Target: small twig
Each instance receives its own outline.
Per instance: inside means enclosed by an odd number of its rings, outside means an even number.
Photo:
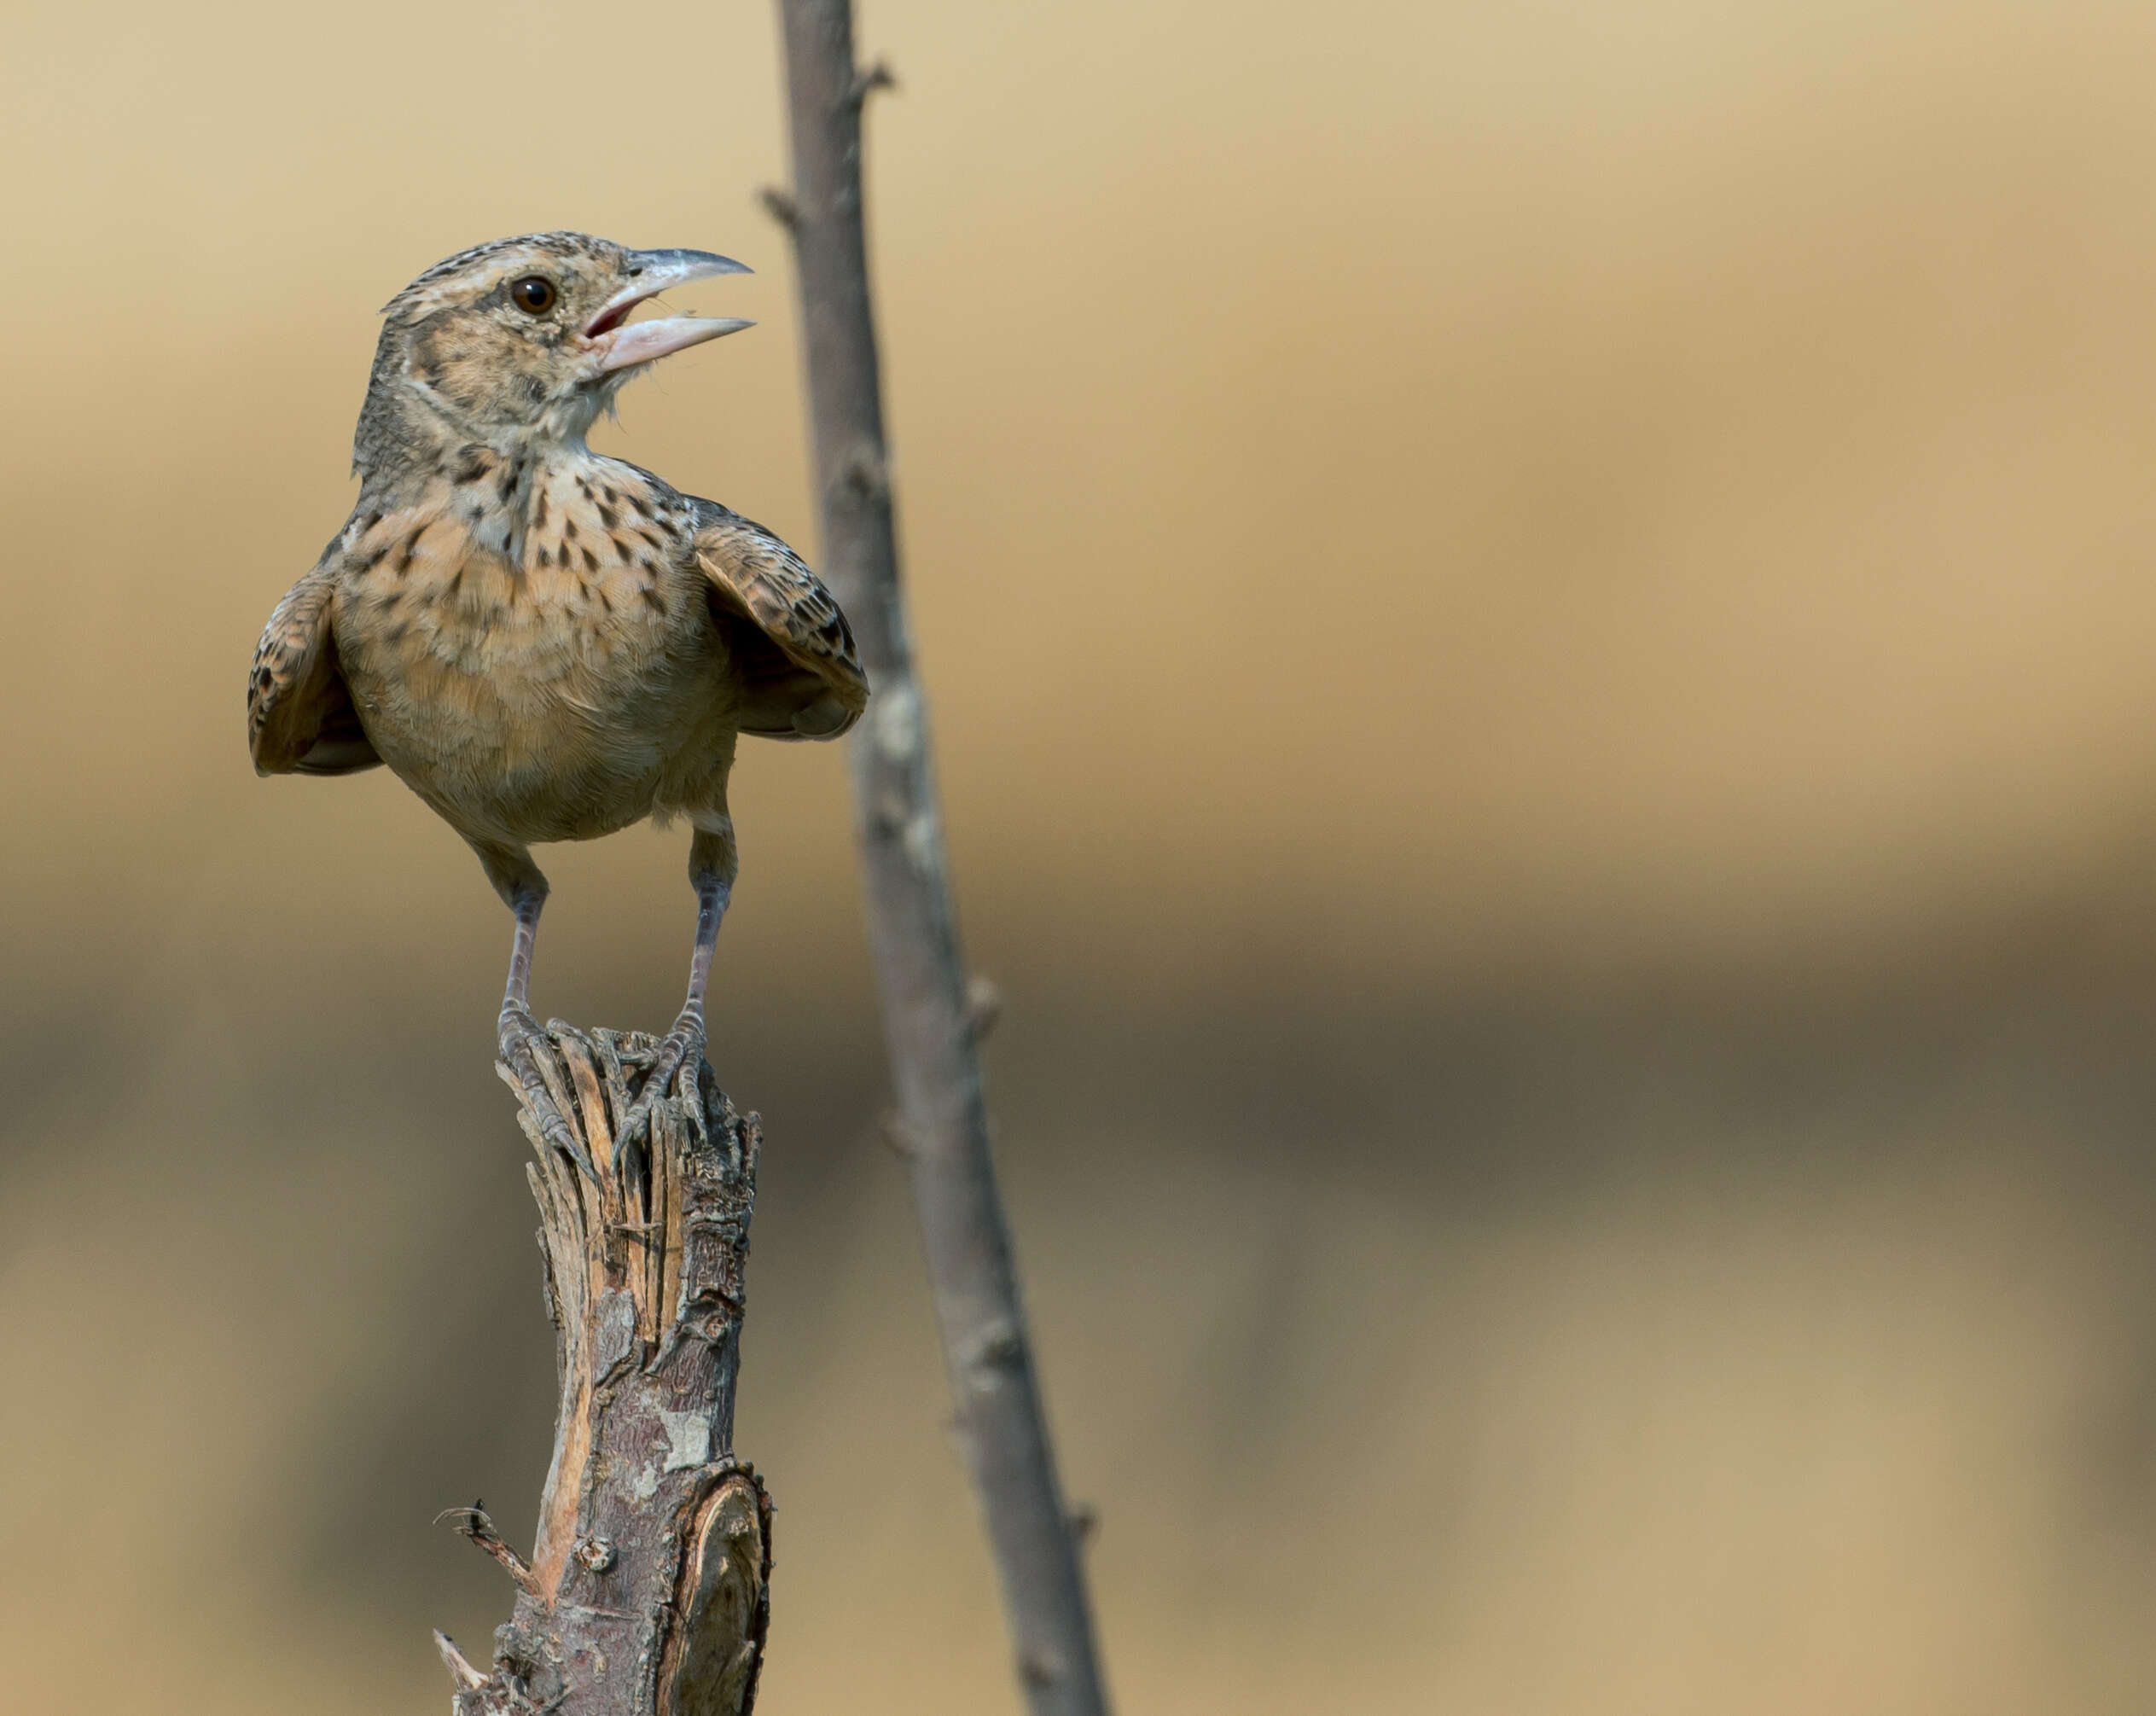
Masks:
[[[799,217],[798,206],[792,196],[777,187],[764,186],[757,192],[758,200],[767,215],[777,224],[790,231],[796,227]]]
[[[486,1684],[486,1677],[465,1658],[451,1639],[439,1629],[433,1632],[433,1642],[458,1690],[469,1690]]]
[[[476,1501],[468,1508],[450,1508],[438,1515],[433,1523],[439,1524],[445,1520],[462,1519],[453,1528],[503,1565],[520,1590],[535,1593],[538,1589],[530,1564],[499,1536],[481,1503]]]
[[[850,105],[857,110],[864,104],[869,95],[880,90],[897,90],[898,79],[886,61],[880,58],[869,67],[857,70],[848,91],[847,99]]]

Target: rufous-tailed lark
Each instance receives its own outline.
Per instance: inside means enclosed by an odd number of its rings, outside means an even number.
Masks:
[[[516,922],[499,1029],[501,1053],[558,1143],[580,1155],[547,1093],[533,1050],[543,1040],[526,1000],[535,934],[548,885],[529,852],[532,842],[592,839],[655,814],[682,816],[693,829],[689,869],[699,905],[687,1000],[646,1077],[623,1142],[640,1131],[682,1065],[704,1051],[704,999],[717,937],[738,865],[726,789],[738,735],[826,740],[846,731],[863,711],[869,691],[846,620],[828,590],[785,543],[758,524],[585,445],[586,431],[627,380],[660,358],[752,324],[740,319],[626,319],[636,306],[670,287],[747,270],[727,258],[691,249],[636,250],[584,235],[558,232],[485,243],[432,266],[390,301],[353,446],[361,492],[349,520],[274,611],[256,651],[248,686],[249,742],[259,772],[343,775],[385,763],[471,846]]]

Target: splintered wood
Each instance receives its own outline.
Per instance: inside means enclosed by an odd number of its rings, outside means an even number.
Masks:
[[[555,1106],[581,1143],[590,1168],[545,1142],[533,1100],[506,1073],[536,1158],[526,1172],[541,1213],[547,1308],[555,1328],[560,1405],[534,1554],[524,1563],[476,1509],[454,1510],[462,1532],[503,1562],[519,1589],[513,1619],[497,1631],[491,1672],[483,1673],[439,1633],[436,1640],[455,1684],[455,1716],[746,1716],[753,1705],[768,1625],[771,1506],[758,1479],[731,1451],[746,1260],[759,1135],[756,1116],[738,1114],[703,1065],[685,1068],[654,1111],[648,1145],[618,1146],[619,1132],[655,1040],[639,1034],[580,1031],[555,1021],[541,1070]]]

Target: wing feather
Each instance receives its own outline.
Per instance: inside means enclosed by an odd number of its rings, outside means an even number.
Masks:
[[[249,746],[258,773],[346,774],[378,765],[381,760],[362,726],[340,668],[329,618],[334,579],[320,567],[299,581],[275,608],[257,646],[248,681],[247,705]]]
[[[774,532],[714,503],[697,500],[696,545],[700,564],[710,582],[715,614],[730,625],[736,664],[747,690],[741,730],[780,739],[826,739],[838,736],[854,725],[868,703],[869,688],[849,626],[834,598],[806,564]]]

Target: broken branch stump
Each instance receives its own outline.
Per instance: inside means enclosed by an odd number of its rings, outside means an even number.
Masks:
[[[738,1114],[700,1059],[654,1108],[648,1145],[617,1151],[616,1135],[656,1044],[648,1035],[580,1030],[555,1021],[547,1027],[553,1053],[538,1057],[556,1107],[588,1155],[596,1176],[544,1141],[533,1103],[505,1072],[537,1159],[526,1171],[540,1211],[546,1306],[555,1329],[560,1407],[534,1550],[528,1562],[503,1541],[479,1508],[451,1510],[463,1534],[503,1564],[519,1590],[511,1620],[497,1630],[491,1672],[482,1673],[441,1633],[434,1637],[456,1685],[455,1716],[747,1716],[753,1704],[768,1628],[771,1506],[758,1479],[731,1451],[745,1270],[760,1131],[757,1116]]]

